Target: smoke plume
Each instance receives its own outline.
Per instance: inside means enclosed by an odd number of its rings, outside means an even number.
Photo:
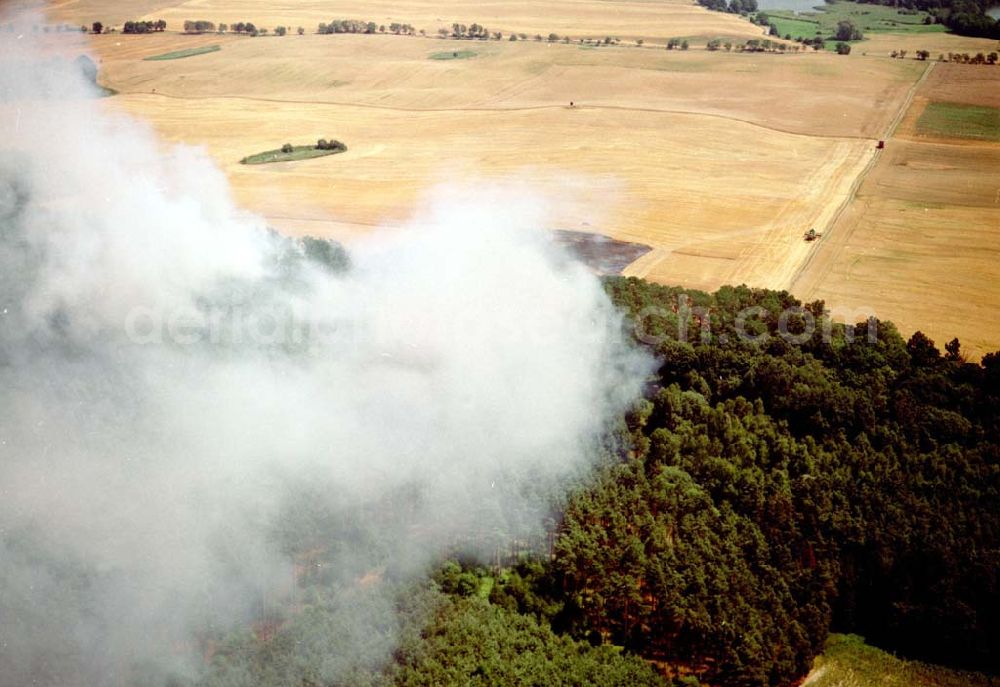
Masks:
[[[152,662],[190,675],[199,662],[198,632],[250,622],[272,600],[293,596],[295,559],[311,548],[337,546],[335,583],[349,586],[379,566],[414,575],[456,542],[476,542],[484,532],[518,533],[546,516],[547,492],[585,465],[604,422],[635,396],[649,364],[622,341],[617,316],[593,275],[555,249],[544,233],[546,203],[523,186],[448,185],[431,192],[407,226],[352,244],[349,257],[327,242],[289,240],[267,229],[265,221],[234,206],[224,175],[200,149],[159,143],[148,126],[115,112],[114,99],[99,99],[74,57],[42,54],[27,36],[0,40],[0,331],[0,685],[125,684],[135,665]],[[316,504],[345,516],[306,536],[299,526]]]

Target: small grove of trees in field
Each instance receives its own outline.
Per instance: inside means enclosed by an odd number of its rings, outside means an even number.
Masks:
[[[621,41],[618,37],[605,36],[603,39],[598,38],[594,39],[581,39],[584,44],[590,44],[595,46],[606,45],[619,45]],[[535,40],[539,39],[537,36]]]
[[[371,21],[344,19],[335,19],[328,23],[320,23],[317,29],[317,33],[322,34],[339,34],[343,33],[354,34],[373,34],[379,31],[379,27],[375,22]]]
[[[782,53],[785,52],[797,52],[801,47],[796,45],[791,46],[777,41],[773,41],[769,39],[751,39],[742,44],[736,45],[728,41],[724,42],[718,38],[713,38],[707,42],[706,49],[710,51],[717,51],[724,48],[727,51],[731,51],[735,48],[738,52],[749,52],[753,53],[762,52]],[[668,50],[677,47],[676,39],[671,39],[667,46]],[[686,49],[682,44],[682,49]]]
[[[338,140],[334,139],[326,140],[328,139],[319,139],[316,144],[315,148],[319,150],[330,150],[343,152],[347,149],[346,145]]]
[[[944,61],[962,64],[985,65],[993,66],[997,64],[1000,57],[997,52],[991,52],[987,54],[981,52],[974,55],[966,53],[949,53],[939,57],[939,61]]]
[[[258,33],[258,28],[251,22],[239,22],[230,26],[232,31],[238,34],[257,35]]]
[[[731,51],[732,47],[732,43],[728,41],[724,43],[721,39],[717,38],[713,38],[708,41],[706,45],[706,49],[710,51],[718,51],[719,49],[724,47],[727,51]]]
[[[850,19],[845,19],[838,22],[837,26],[834,33],[834,38],[839,41],[855,41],[863,39],[863,33],[859,27]]]
[[[689,43],[686,39],[674,38],[669,38],[666,47],[667,50],[673,50],[677,48],[684,50],[689,50]]]
[[[787,52],[790,48],[793,52],[799,50],[798,46],[789,46],[783,43],[766,39],[750,39],[742,45],[737,47],[739,52]]]
[[[185,20],[183,27],[185,33],[201,33],[216,32],[216,26],[214,22],[203,20]]]
[[[825,39],[821,36],[814,36],[816,37],[800,39],[800,41],[803,45],[809,47],[813,47],[817,51],[821,50],[825,48]]]
[[[467,25],[459,23],[453,23],[450,37],[461,39],[475,39],[486,40],[491,37],[489,30],[484,26],[474,23]]]
[[[453,23],[450,30],[443,27],[437,30],[440,38],[449,38],[461,40],[494,40],[499,41],[504,39],[504,35],[501,31],[492,32],[485,26],[474,23],[468,25],[460,23]],[[569,36],[563,36],[551,31],[547,36],[536,34],[531,37],[524,33],[510,33],[507,39],[512,42],[531,39],[537,42],[546,41],[550,43],[559,42],[568,44],[575,40]],[[621,43],[619,38],[606,37],[602,39],[577,39],[580,44],[607,45]],[[643,42],[641,40],[636,43],[641,46]]]
[[[163,20],[157,20],[155,21],[126,21],[123,26],[122,31],[125,34],[143,34],[155,32],[163,32],[167,27],[167,23]]]
[[[984,53],[980,52],[973,55],[966,53],[956,53],[952,52],[939,54],[937,60],[940,62],[947,62],[959,64],[966,64],[990,66],[996,65],[1000,59],[998,52],[994,51],[989,53]],[[925,61],[929,59],[931,54],[928,50],[921,49],[914,52],[916,60]],[[905,59],[908,53],[908,50],[893,50],[890,54],[891,58]]]
[[[417,31],[412,24],[392,22],[388,27],[372,21],[343,19],[339,19],[326,23],[319,23],[317,32],[321,34],[338,34],[342,33],[359,34],[391,33],[395,35],[416,35]],[[300,36],[303,31],[300,27]],[[421,31],[422,35],[426,32]]]
[[[216,32],[220,34],[224,34],[229,31],[243,35],[257,36],[268,33],[268,28],[258,27],[252,22],[240,22],[230,25],[226,23],[217,23],[205,20],[186,20],[183,25],[184,32],[198,34]],[[164,31],[167,27],[167,23],[163,20],[154,21],[129,21],[124,24],[122,32],[128,34],[139,34]],[[276,26],[273,31],[274,35],[285,36],[291,31],[291,27],[283,26]],[[95,22],[92,28],[93,33],[107,32],[100,22]],[[306,30],[302,27],[297,27],[298,34],[303,35]],[[86,27],[81,27],[81,30],[86,31]]]
[[[314,146],[305,145],[297,146],[287,142],[281,145],[279,149],[269,151],[245,157],[239,161],[243,164],[257,164],[303,158],[317,157],[306,152],[310,150],[329,151],[333,153],[341,153],[347,151],[347,146],[339,140],[333,139],[319,139]],[[279,151],[281,155],[291,156],[296,153],[300,153],[300,157],[284,158],[278,156]]]

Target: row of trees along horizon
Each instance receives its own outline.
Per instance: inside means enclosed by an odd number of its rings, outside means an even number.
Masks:
[[[817,51],[824,49],[827,39],[821,36],[805,37],[786,34],[783,39],[800,43],[802,48],[767,39],[750,39],[741,43],[735,43],[718,38],[709,39],[704,47],[709,51],[768,52],[797,52],[801,49],[811,47]],[[266,35],[269,30],[249,22],[239,22],[232,25],[201,20],[186,20],[183,25],[185,33],[234,33],[253,36]],[[320,34],[374,34],[387,32],[386,26],[363,20],[335,20],[328,23],[320,23],[316,31]],[[492,32],[477,23],[469,25],[454,23],[451,29],[442,28],[438,30],[439,37],[457,39],[504,40],[503,32]],[[851,54],[851,46],[847,41],[863,40],[863,33],[851,19],[840,20],[829,39],[837,41],[835,51],[843,55]],[[939,61],[992,65],[997,64],[997,52],[973,55],[953,53],[939,55]],[[144,34],[164,31],[168,24],[162,20],[150,21],[126,21],[121,32],[127,34]],[[511,33],[507,36],[509,41],[528,40],[571,43],[573,38],[552,33],[545,37],[540,34]],[[768,27],[770,35],[781,38],[778,29],[765,12],[757,12],[749,17],[754,23]],[[424,30],[417,31],[411,24],[391,23],[387,31],[395,35],[427,35]],[[585,45],[621,45],[621,39],[608,36],[601,38],[579,38],[576,42]],[[667,50],[679,49],[686,50],[691,46],[688,39],[670,38],[664,46]],[[101,22],[93,22],[91,33],[99,34],[108,30]],[[284,36],[291,32],[291,27],[279,26],[274,28],[274,35]],[[917,60],[926,60],[931,56],[928,50],[918,50],[913,54]],[[756,0],[735,0],[743,8],[756,7]],[[705,6],[715,10],[715,0],[698,0]],[[892,57],[905,58],[907,51],[893,51]],[[637,39],[634,44],[640,48],[645,45],[644,39]],[[302,36],[305,32],[304,27],[297,27],[296,32]],[[744,8],[741,13],[752,11]]]
[[[346,665],[352,684],[579,684],[755,687],[790,685],[806,673],[830,631],[855,632],[902,656],[996,673],[1000,660],[1000,352],[969,362],[956,338],[940,349],[920,331],[905,339],[891,323],[872,318],[853,327],[831,322],[823,301],[803,304],[785,291],[726,286],[711,294],[616,276],[603,281],[610,299],[632,319],[650,311],[643,328],[659,367],[642,397],[607,429],[591,472],[566,493],[551,493],[552,519],[532,535],[505,533],[503,522],[490,537],[525,544],[488,565],[458,556],[417,584],[395,577],[385,536],[405,528],[369,528],[320,499],[297,498],[280,531],[289,555],[309,557],[296,611],[287,613],[266,640],[245,632],[220,637],[199,686],[323,684],[323,670],[354,630],[360,601],[338,595],[366,570],[382,569],[381,590],[395,590],[399,645],[388,664],[368,655]],[[338,537],[372,538],[371,558],[360,561],[355,547],[341,547]],[[794,335],[815,319],[815,334],[794,345],[778,334],[782,320]],[[738,323],[747,308],[757,308],[758,317]]]

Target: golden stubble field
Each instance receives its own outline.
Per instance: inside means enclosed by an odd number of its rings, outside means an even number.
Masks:
[[[1000,347],[1000,211],[1000,143],[933,137],[917,134],[916,121],[929,102],[949,102],[1000,107],[1000,70],[967,65],[938,64],[917,92],[896,134],[860,188],[855,201],[843,215],[793,288],[803,298],[822,298],[834,306],[867,304],[881,317],[895,321],[903,333],[921,329],[940,346],[957,336],[972,358]]]
[[[833,305],[870,308],[910,329],[919,327],[940,339],[957,333],[976,352],[1000,344],[1000,332],[976,320],[995,299],[976,288],[996,276],[972,256],[967,269],[949,269],[952,282],[934,279],[925,262],[941,254],[938,233],[903,259],[873,268],[869,283],[841,264],[859,239],[841,225],[861,213],[861,204],[879,200],[884,154],[852,202],[853,192],[874,161],[874,145],[905,110],[927,63],[889,59],[881,53],[898,38],[879,36],[849,57],[813,52],[790,55],[713,53],[704,50],[705,36],[759,37],[759,28],[730,15],[708,12],[687,2],[554,2],[532,7],[514,3],[437,5],[426,2],[342,4],[204,0],[179,4],[167,1],[138,4],[134,14],[166,19],[175,29],[188,19],[307,27],[339,17],[406,22],[433,35],[439,26],[477,21],[495,30],[645,39],[648,45],[594,48],[533,42],[457,42],[428,37],[317,35],[270,37],[156,35],[91,37],[91,49],[101,61],[101,81],[121,92],[106,105],[148,120],[166,140],[202,145],[228,174],[238,200],[283,230],[345,239],[406,221],[428,189],[440,183],[493,181],[525,183],[549,199],[553,228],[592,231],[654,247],[625,273],[709,290],[730,282],[795,290],[802,297],[826,297]],[[344,140],[348,153],[314,160],[249,167],[237,163],[244,155],[324,137]],[[69,0],[51,10],[56,19],[81,23],[115,8],[98,0]],[[181,60],[143,63],[142,57],[203,44],[220,44],[222,51]],[[920,208],[921,216],[960,225],[968,219],[950,206]],[[932,50],[968,51],[980,42],[934,34]],[[669,36],[698,36],[690,51],[664,51],[661,43]],[[431,53],[455,50],[476,51],[471,59],[430,60]],[[805,243],[801,235],[812,226],[827,232],[822,241]],[[916,107],[942,71],[939,67],[912,101]],[[893,234],[884,250],[899,251],[906,245]],[[970,176],[992,160],[968,161]],[[963,193],[964,172],[957,174],[952,193]],[[976,232],[988,231],[980,217]]]
[[[147,18],[162,18],[179,26],[188,18],[230,23],[249,20],[263,26],[283,25],[314,30],[319,23],[337,19],[360,19],[388,26],[393,22],[408,23],[431,34],[456,22],[467,24],[476,23],[497,31],[547,35],[554,32],[560,35],[657,39],[678,36],[727,35],[752,37],[760,34],[761,30],[730,15],[712,16],[688,0],[659,0],[652,2],[637,0],[550,0],[527,3],[514,0],[496,0],[486,3],[475,0],[406,0],[399,2],[384,0],[366,0],[360,3],[343,0],[285,0],[277,3],[266,0],[191,0],[146,10]]]

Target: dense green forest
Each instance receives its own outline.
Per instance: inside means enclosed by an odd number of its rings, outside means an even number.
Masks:
[[[325,573],[304,576],[296,610],[279,612],[268,629],[216,638],[202,685],[465,684],[652,684],[748,686],[790,684],[806,673],[832,630],[852,632],[905,657],[996,673],[1000,654],[1000,469],[1000,354],[969,363],[954,340],[941,352],[920,332],[905,340],[890,323],[871,319],[856,328],[830,323],[822,302],[803,305],[784,292],[728,286],[711,295],[622,278],[609,278],[606,288],[662,363],[646,394],[606,437],[595,470],[554,501],[554,529],[511,560],[449,562],[421,583],[395,573],[384,555],[396,545],[372,544],[373,558],[351,568],[337,567],[337,536],[378,540],[364,525],[301,499],[282,534],[290,552],[308,550]],[[337,651],[361,635],[371,653]],[[358,592],[358,574],[377,569],[376,581]],[[379,659],[395,645],[389,665]]]
[[[1000,23],[989,16],[986,11],[995,4],[994,0],[856,0],[862,3],[925,11],[931,14],[937,22],[943,24],[956,33],[963,35],[990,38],[1000,38]],[[757,11],[757,0],[716,0],[697,0],[700,5],[711,10],[726,12],[747,14]],[[831,3],[837,0],[826,0]]]
[[[998,624],[998,492],[1000,356],[987,355],[981,365],[964,362],[958,341],[949,342],[944,355],[920,332],[905,341],[890,323],[871,320],[854,329],[832,324],[825,338],[823,303],[801,305],[787,293],[728,286],[709,296],[622,278],[607,284],[614,300],[635,315],[654,305],[663,313],[658,322],[646,320],[645,330],[674,334],[686,318],[699,340],[689,344],[666,336],[656,349],[663,363],[655,386],[632,414],[618,443],[624,458],[603,468],[590,488],[575,494],[566,512],[554,564],[592,627],[646,657],[689,665],[712,683],[740,685],[783,684],[805,671],[831,627],[858,632],[881,646],[933,661],[996,671],[1000,631]],[[792,333],[816,320],[818,331],[796,346],[778,334],[783,312]],[[758,310],[742,327],[755,341],[739,335],[739,315],[750,307]],[[695,319],[710,323],[711,337],[703,343]],[[684,294],[693,307],[671,312]]]

